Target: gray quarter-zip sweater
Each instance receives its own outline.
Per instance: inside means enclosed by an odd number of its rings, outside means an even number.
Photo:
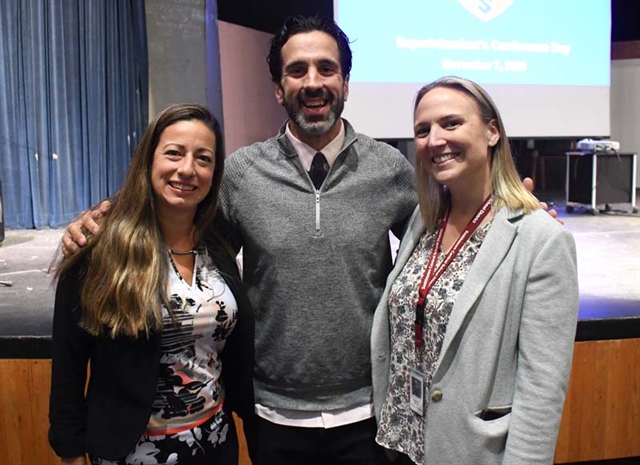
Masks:
[[[229,223],[234,246],[243,246],[244,270],[243,278],[256,315],[255,344],[255,386],[256,402],[269,407],[308,411],[323,411],[359,406],[371,401],[370,337],[373,314],[383,290],[391,264],[388,230],[400,233],[416,204],[413,168],[401,153],[388,145],[355,132],[348,122],[344,121],[346,133],[345,144],[319,190],[315,189],[298,156],[283,130],[274,138],[239,149],[227,159],[220,197],[222,213]]]

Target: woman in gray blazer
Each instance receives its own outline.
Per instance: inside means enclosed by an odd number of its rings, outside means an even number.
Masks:
[[[381,301],[375,313],[372,334],[372,359],[375,413],[379,423],[377,442],[399,454],[399,464],[552,464],[570,368],[577,320],[578,292],[575,246],[572,236],[540,208],[538,201],[523,187],[517,175],[501,117],[489,95],[476,84],[463,78],[445,77],[420,89],[414,109],[417,184],[420,203],[407,229]]]

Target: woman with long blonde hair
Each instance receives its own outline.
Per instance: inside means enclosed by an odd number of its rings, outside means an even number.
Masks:
[[[402,241],[395,266],[375,314],[372,335],[372,362],[375,412],[379,423],[377,442],[399,455],[398,464],[551,464],[569,377],[577,319],[578,293],[575,247],[573,236],[543,211],[535,198],[521,184],[513,162],[504,125],[495,104],[480,86],[464,78],[445,77],[423,87],[417,94],[414,110],[414,138],[416,146],[416,172],[419,202]]]

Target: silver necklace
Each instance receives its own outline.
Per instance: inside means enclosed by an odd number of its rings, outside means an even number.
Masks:
[[[191,249],[186,251],[179,251],[171,249],[169,249],[170,254],[175,255],[188,255],[192,254],[197,255],[198,253],[199,252],[195,249]]]

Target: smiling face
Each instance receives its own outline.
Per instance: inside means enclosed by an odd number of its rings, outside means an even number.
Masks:
[[[491,186],[491,151],[500,138],[494,119],[488,123],[483,122],[477,102],[469,95],[459,90],[443,87],[436,87],[425,94],[417,105],[414,116],[414,138],[416,146],[416,153],[420,160],[426,175],[432,176],[438,183],[448,186],[453,191],[458,188],[466,189],[470,186],[484,186],[489,193]]]
[[[156,198],[158,215],[162,216],[173,215],[195,214],[197,206],[207,195],[211,189],[215,163],[215,154],[216,140],[213,131],[203,123],[197,120],[181,120],[167,127],[162,133],[155,151],[151,169],[151,184]]]
[[[294,135],[307,144],[319,149],[336,137],[340,129],[338,122],[348,95],[348,79],[343,79],[340,61],[340,55],[336,41],[328,34],[318,31],[292,35],[282,48],[283,73],[281,81],[276,87],[276,97],[279,103],[285,107],[290,120],[289,127]]]

